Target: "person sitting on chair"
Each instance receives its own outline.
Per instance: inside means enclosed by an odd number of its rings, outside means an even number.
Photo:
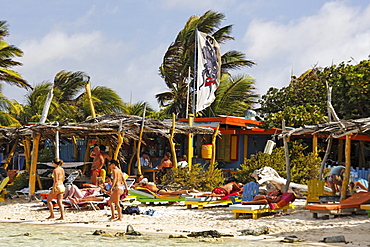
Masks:
[[[173,164],[171,160],[171,153],[167,152],[164,154],[164,158],[161,161],[159,166],[158,167],[159,170],[157,174],[156,179],[158,183],[161,183],[161,180],[164,175],[170,172],[173,166]]]
[[[148,189],[150,191],[160,195],[182,195],[180,194],[190,195],[190,192],[196,193],[200,192],[198,191],[193,189],[189,190],[183,190],[173,191],[165,189],[159,189],[156,185],[152,184],[149,184],[148,180],[147,178],[143,178],[137,186],[136,184],[134,188],[135,188],[139,187]]]
[[[254,197],[253,201],[242,201],[242,204],[248,205],[249,204],[261,204],[276,203],[280,201],[282,196],[282,194],[281,190],[277,189],[271,192],[266,195],[258,195]]]

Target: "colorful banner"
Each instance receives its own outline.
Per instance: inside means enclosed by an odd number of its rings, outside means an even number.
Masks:
[[[196,112],[201,111],[210,106],[215,99],[215,92],[220,82],[221,62],[220,47],[216,40],[211,36],[207,34],[197,31],[198,42],[197,43],[197,81],[197,91]]]

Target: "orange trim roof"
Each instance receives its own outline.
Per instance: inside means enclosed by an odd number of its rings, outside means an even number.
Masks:
[[[214,117],[198,118],[194,118],[194,122],[219,122],[222,124],[232,125],[236,126],[245,127],[247,123],[248,124],[259,125],[263,122],[254,120],[247,119],[240,117],[226,116],[222,116],[224,117]],[[189,120],[187,119],[180,119],[177,121],[182,122],[186,122]]]

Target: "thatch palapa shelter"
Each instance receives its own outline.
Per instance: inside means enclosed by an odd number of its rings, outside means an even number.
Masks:
[[[0,136],[4,139],[9,141],[16,140],[15,146],[19,140],[23,141],[26,159],[26,163],[29,164],[30,176],[30,195],[34,194],[35,190],[35,184],[37,175],[36,173],[38,154],[38,147],[41,138],[46,139],[55,140],[58,135],[64,138],[71,138],[73,141],[76,138],[82,138],[86,140],[97,138],[107,141],[114,152],[113,158],[122,161],[124,156],[120,154],[121,144],[131,145],[139,142],[145,145],[145,141],[141,139],[140,132],[145,133],[149,133],[159,137],[166,137],[170,142],[171,149],[174,153],[174,143],[172,139],[175,134],[189,135],[190,134],[199,134],[212,135],[216,131],[211,128],[190,126],[183,123],[175,123],[174,121],[151,119],[144,119],[141,117],[115,113],[90,119],[80,123],[72,123],[67,120],[57,123],[52,123],[36,124],[27,126],[7,128],[0,128]],[[89,159],[88,147],[85,156],[85,162]],[[31,150],[31,138],[33,142],[33,147]],[[138,155],[141,150],[137,150]],[[86,141],[87,145],[90,142]]]
[[[316,144],[313,149],[317,151],[317,137],[318,135],[327,136],[328,144],[326,151],[326,155],[330,152],[331,146],[331,142],[333,138],[345,138],[345,160],[346,172],[343,183],[341,194],[341,198],[346,198],[347,191],[347,187],[349,182],[351,162],[351,140],[355,139],[358,140],[369,140],[370,122],[370,118],[366,118],[351,120],[340,120],[336,117],[336,121],[327,122],[314,125],[307,125],[299,128],[289,129],[284,129],[279,136],[279,138],[287,138],[293,135],[300,135],[309,134],[313,135],[313,143]],[[324,158],[321,169],[320,179],[322,179],[322,173],[324,166],[325,158]]]

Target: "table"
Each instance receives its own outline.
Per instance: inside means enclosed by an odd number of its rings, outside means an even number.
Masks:
[[[142,171],[145,176],[145,173],[149,174],[149,180],[151,180],[151,182],[155,182],[156,173],[160,170],[157,168],[142,168]]]

